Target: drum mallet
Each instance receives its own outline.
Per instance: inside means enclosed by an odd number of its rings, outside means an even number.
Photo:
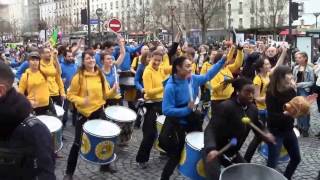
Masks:
[[[246,117],[243,117],[242,119],[242,123],[246,124],[250,124],[249,125],[263,136],[266,136],[265,132],[263,131],[253,123],[251,122],[250,118]]]
[[[221,149],[218,151],[218,156],[222,155],[222,154],[228,150],[230,148],[237,145],[237,139],[236,138],[232,138],[230,142]]]

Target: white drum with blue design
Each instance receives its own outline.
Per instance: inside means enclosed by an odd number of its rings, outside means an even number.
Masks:
[[[40,120],[40,121],[46,125],[50,132],[52,137],[52,141],[55,152],[57,152],[61,150],[63,146],[62,137],[62,125],[61,121],[57,118],[53,116],[41,115],[36,117]]]
[[[104,164],[108,164],[112,162],[116,159],[116,155],[114,151],[115,144],[120,133],[120,129],[119,126],[111,122],[104,120],[90,120],[83,125],[83,131],[81,148],[80,155],[83,159],[91,163],[96,164],[102,165]]]
[[[184,149],[181,155],[181,157],[178,169],[181,174],[193,180],[205,180],[206,175],[205,174],[204,163],[202,159],[201,150],[204,146],[204,133],[202,132],[192,132],[186,135],[186,144]]]

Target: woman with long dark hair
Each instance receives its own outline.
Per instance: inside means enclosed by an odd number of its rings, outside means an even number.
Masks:
[[[270,82],[267,90],[266,97],[266,104],[268,113],[267,122],[267,126],[271,133],[275,136],[276,140],[276,144],[268,143],[268,151],[269,149],[268,157],[267,166],[272,168],[276,167],[282,145],[286,148],[290,157],[290,160],[284,173],[284,176],[290,179],[301,160],[299,146],[297,138],[293,130],[294,126],[294,118],[289,114],[285,114],[283,109],[284,105],[296,96],[296,86],[292,72],[289,66],[278,66],[274,71],[270,78]]]
[[[98,67],[94,58],[94,52],[91,50],[86,50],[82,55],[82,65],[77,72],[73,78],[67,94],[68,100],[75,104],[75,106],[79,114],[79,119],[76,123],[75,132],[75,138],[69,154],[67,167],[66,172],[65,180],[72,179],[76,166],[80,148],[81,144],[81,137],[83,130],[82,126],[87,120],[94,119],[107,119],[104,110],[104,104],[106,103],[106,99],[113,96],[117,91],[118,86],[114,86],[111,90],[108,83],[105,79],[104,74]],[[101,166],[100,170],[113,172],[115,170],[111,170],[109,166]]]
[[[268,85],[270,81],[270,75],[273,73],[274,69],[283,64],[285,58],[287,53],[287,49],[286,48],[282,48],[282,53],[275,66],[272,69],[269,59],[264,56],[260,57],[255,64],[256,75],[255,76],[253,80],[253,83],[255,88],[255,92],[254,97],[256,105],[259,111],[259,120],[263,122],[264,125],[266,125],[267,112],[266,107],[265,98],[266,100],[266,93]],[[262,139],[257,136],[256,135],[249,145],[245,155],[244,157],[247,162],[250,162],[253,156],[255,151],[259,145],[262,141]]]
[[[193,109],[195,108],[194,100],[198,94],[200,86],[205,84],[205,83],[213,78],[220,70],[223,66],[225,62],[225,58],[224,57],[214,65],[212,67],[206,74],[202,75],[196,75],[192,74],[192,61],[187,58],[183,56],[174,60],[172,67],[172,73],[168,80],[165,82],[165,86],[164,95],[162,106],[163,112],[166,117],[164,126],[170,126],[175,127],[169,130],[171,134],[172,133],[177,135],[176,144],[173,142],[165,142],[167,147],[173,147],[171,148],[165,148],[166,151],[169,157],[169,159],[164,168],[161,177],[162,180],[168,180],[172,174],[180,159],[180,156],[185,143],[185,137],[187,132],[196,131],[202,131],[201,122],[202,119],[194,117]]]

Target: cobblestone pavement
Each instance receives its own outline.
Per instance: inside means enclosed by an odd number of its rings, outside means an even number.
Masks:
[[[113,180],[155,180],[160,179],[160,175],[166,160],[160,159],[158,150],[153,149],[148,164],[148,168],[143,170],[138,167],[135,159],[142,137],[141,129],[134,131],[133,136],[128,147],[117,149],[117,153],[118,157],[116,161],[112,163],[112,166],[116,168],[118,172],[114,174],[104,173],[99,172],[99,167],[88,163],[84,161],[79,157],[78,165],[75,174],[75,179],[88,180],[86,179],[95,180],[100,180],[104,179]],[[311,130],[309,138],[299,138],[300,150],[301,150],[302,160],[297,169],[294,175],[294,180],[315,180],[320,169],[320,148],[319,150],[320,140],[313,136],[320,131],[320,115],[316,109],[315,105],[313,104],[311,114]],[[63,157],[56,160],[56,174],[58,180],[62,180],[66,166],[67,158],[72,144],[74,128],[70,124],[64,131],[64,148],[58,153]],[[253,158],[253,163],[266,164],[265,160],[257,152]],[[187,179],[182,176],[176,171],[172,177],[175,180],[182,180]],[[248,138],[241,151],[243,153],[251,139],[252,138]],[[286,164],[285,162],[284,164],[280,164],[278,170],[283,173]]]

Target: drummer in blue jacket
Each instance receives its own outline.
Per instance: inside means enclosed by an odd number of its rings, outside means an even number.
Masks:
[[[61,72],[62,72],[61,76],[64,83],[64,87],[66,92],[70,85],[71,81],[73,77],[77,71],[78,67],[75,63],[74,57],[72,52],[71,50],[69,51],[64,52],[63,57],[64,55],[63,60],[61,64]],[[65,98],[64,104],[64,108],[63,106],[65,113],[64,111],[63,119],[62,121],[64,126],[65,126],[68,119],[68,112],[70,105],[70,101],[66,99]],[[76,114],[74,111],[72,114],[73,121],[72,122],[74,126],[77,116],[76,118]]]
[[[173,60],[172,70],[172,74],[166,82],[163,99],[162,107],[163,113],[166,117],[165,123],[163,128],[168,127],[173,127],[167,132],[175,134],[176,139],[172,141],[168,139],[161,142],[169,157],[169,159],[164,168],[161,177],[162,180],[169,180],[169,179],[179,162],[181,153],[185,143],[186,132],[197,131],[202,131],[202,117],[198,116],[193,110],[195,107],[194,100],[197,96],[199,92],[199,87],[204,84],[215,76],[225,64],[225,56],[220,60],[204,75],[192,75],[192,61],[183,56]]]
[[[131,65],[131,54],[137,53],[141,51],[141,49],[144,45],[144,43],[140,44],[139,46],[135,47],[125,46],[125,52],[126,50],[125,56],[123,62],[120,67],[120,70],[123,71],[130,71]],[[114,54],[113,52],[114,56],[114,57],[118,57],[120,53],[120,49],[118,45],[116,48],[115,46]]]

